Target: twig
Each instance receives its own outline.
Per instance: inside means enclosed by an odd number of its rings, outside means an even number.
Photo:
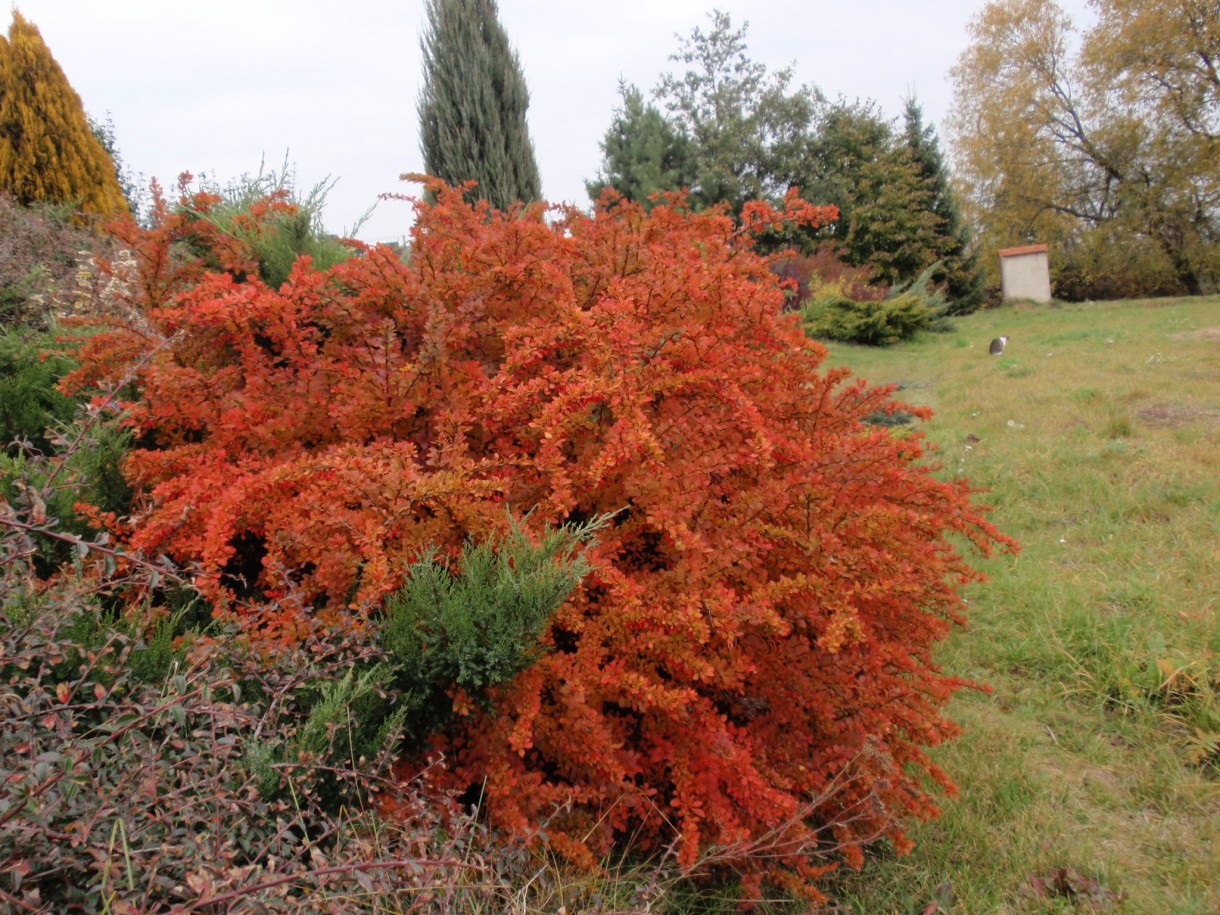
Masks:
[[[190,585],[192,580],[164,565],[151,562],[133,554],[121,550],[85,540],[77,535],[57,532],[45,524],[33,524],[20,521],[10,512],[0,515],[0,525],[19,530],[44,536],[79,547],[83,545],[87,551],[95,551],[112,557],[117,561],[122,560],[183,584]],[[12,557],[5,562],[12,561]]]

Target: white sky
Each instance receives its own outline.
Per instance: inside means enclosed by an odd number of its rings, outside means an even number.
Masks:
[[[183,169],[226,180],[258,169],[261,160],[278,169],[287,157],[303,190],[326,177],[339,179],[326,201],[325,221],[332,232],[349,228],[383,191],[414,193],[416,186],[398,182],[400,173],[422,170],[416,106],[422,80],[419,38],[426,18],[421,0],[19,0],[21,14],[36,25],[91,116],[112,118],[119,150],[130,168],[169,186]],[[499,0],[501,20],[518,51],[531,96],[529,121],[546,198],[588,204],[582,181],[595,175],[602,157],[598,144],[611,120],[620,76],[648,91],[672,65],[667,58],[695,25],[706,28],[713,4],[731,14],[735,25],[749,21],[748,55],[774,69],[794,63],[795,82],[814,84],[830,97],[874,98],[889,116],[900,115],[902,97],[914,91],[940,134],[952,99],[948,73],[966,43],[966,24],[985,0],[615,0]],[[391,241],[406,235],[411,216],[404,203],[384,202],[358,234],[367,241]],[[1086,21],[1085,0],[1061,0],[1079,26]],[[11,17],[0,16],[5,33]]]

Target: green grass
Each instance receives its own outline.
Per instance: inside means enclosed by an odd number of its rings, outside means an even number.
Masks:
[[[942,647],[945,669],[990,683],[993,692],[959,695],[949,712],[967,728],[963,737],[935,754],[962,789],[958,799],[944,801],[942,818],[915,828],[916,851],[901,859],[879,852],[860,873],[843,874],[831,887],[838,905],[859,913],[919,912],[939,898],[942,911],[969,913],[1080,911],[1066,896],[1039,896],[1029,885],[1030,875],[1050,877],[1059,867],[1094,881],[1099,908],[1124,912],[1183,913],[1220,912],[1220,419],[1220,298],[992,309],[957,321],[953,332],[882,350],[832,344],[828,365],[845,365],[874,383],[903,383],[900,399],[931,406],[937,414],[923,429],[938,448],[942,476],[964,475],[981,487],[996,524],[1023,544],[1021,554],[984,563],[991,581],[970,590],[971,624]],[[1004,357],[988,357],[988,341],[1003,333],[1010,337]]]

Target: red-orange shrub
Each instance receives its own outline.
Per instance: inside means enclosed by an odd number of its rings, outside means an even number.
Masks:
[[[538,525],[619,512],[591,557],[595,569],[552,622],[546,655],[480,710],[457,699],[458,722],[438,739],[455,785],[484,783],[484,806],[494,823],[525,834],[546,818],[550,843],[573,856],[601,853],[624,836],[653,848],[674,842],[686,864],[710,847],[766,841],[769,857],[739,863],[743,874],[813,877],[823,843],[838,843],[857,861],[860,845],[881,834],[903,847],[902,819],[936,813],[927,778],[951,788],[924,750],[956,732],[939,710],[962,681],[940,674],[930,650],[958,618],[958,586],[977,578],[953,544],[955,534],[985,553],[1004,539],[981,518],[964,483],[937,482],[925,466],[922,440],[861,423],[893,393],[821,368],[826,351],[801,333],[765,260],[752,252],[749,230],[772,228],[781,216],[760,205],[748,205],[742,230],[724,215],[617,202],[591,216],[568,209],[548,223],[541,205],[506,215],[466,206],[458,192],[438,187],[437,204],[417,204],[409,264],[380,246],[322,273],[301,262],[284,288],[268,289],[248,267],[208,273],[174,261],[167,245],[194,229],[166,210],[152,232],[124,232],[142,262],[142,325],[114,328],[89,344],[82,382],[143,358],[132,415],[141,439],[128,468],[147,495],[133,528],[132,547],[199,565],[201,586],[219,605],[282,638],[345,607],[373,611],[422,550],[503,529],[506,503]],[[825,218],[804,204],[801,219]]]

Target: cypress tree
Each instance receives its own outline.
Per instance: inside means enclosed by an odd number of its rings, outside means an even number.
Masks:
[[[116,176],[115,164],[92,131],[80,99],[45,44],[37,28],[15,11],[7,40],[0,36],[0,190],[9,192],[24,205],[35,202],[68,203],[78,206],[82,212],[105,216],[127,212],[128,207]]]
[[[499,21],[495,0],[427,0],[428,27],[421,41],[424,57],[424,81],[419,108],[422,147],[426,171],[453,184],[471,180],[477,181],[473,196],[504,210],[517,201],[532,202],[541,197],[540,179],[526,122],[528,93],[520,63]]]

